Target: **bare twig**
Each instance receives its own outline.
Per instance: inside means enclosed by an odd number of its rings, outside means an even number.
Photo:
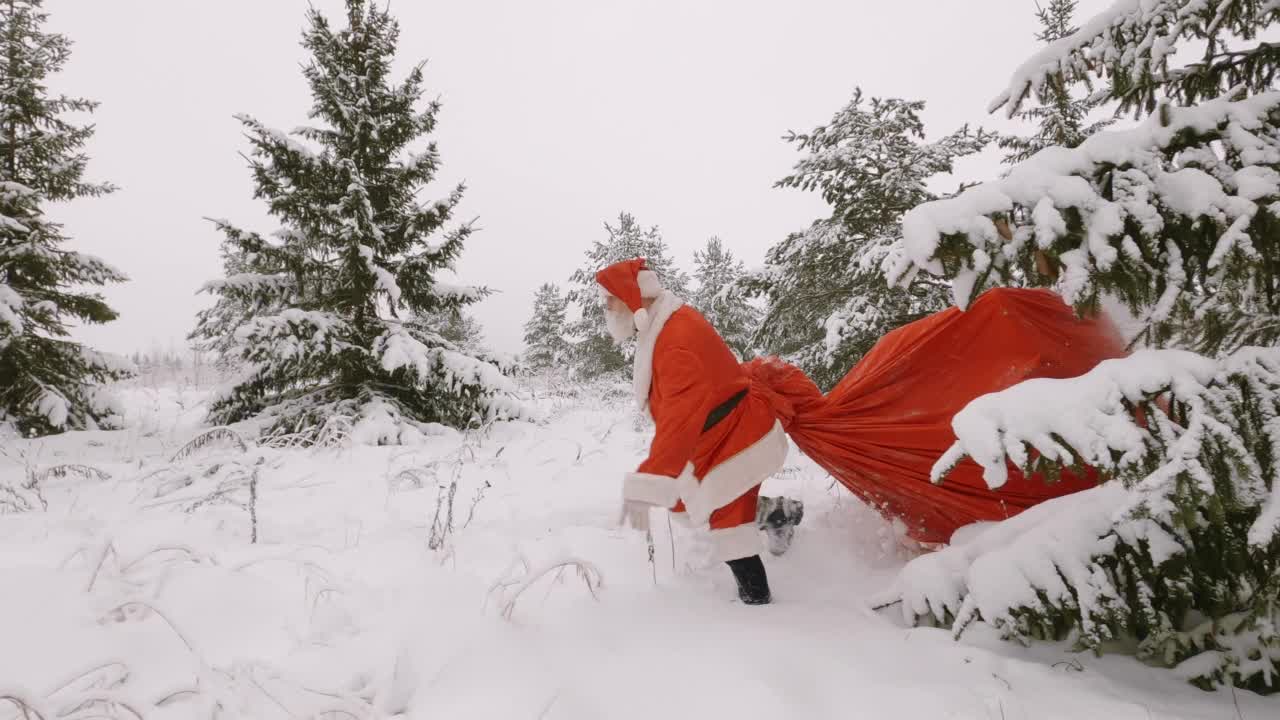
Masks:
[[[167,615],[159,610],[152,604],[139,600],[133,600],[124,603],[108,611],[107,615],[116,614],[122,616],[133,608],[140,608],[148,610],[161,618],[170,629],[183,643],[191,654],[198,659],[202,658],[192,644],[170,619]]]
[[[125,663],[118,661],[105,662],[77,674],[59,685],[47,694],[49,698],[70,688],[78,682],[85,679],[96,680],[101,680],[101,676],[95,677],[100,673],[104,674],[108,670],[116,670],[114,677],[101,684],[101,689],[111,690],[124,684],[130,677],[128,667]],[[79,691],[84,692],[95,683],[89,682],[86,687]]]
[[[112,542],[108,542],[103,548],[98,561],[86,587],[86,592],[91,592],[104,565],[109,555],[117,554]]]
[[[179,697],[189,695],[199,695],[201,691],[197,688],[191,688],[174,691],[169,693],[156,700],[153,705],[157,707],[163,707],[177,700]]]
[[[651,528],[646,530],[646,536],[648,563],[650,563],[653,582],[655,586],[658,584],[656,570],[656,552]]]
[[[584,560],[573,558],[569,558],[551,563],[533,572],[527,573],[524,579],[517,582],[495,583],[495,589],[500,587],[504,592],[508,587],[515,586],[506,598],[501,611],[504,618],[510,620],[514,612],[516,601],[526,590],[544,576],[552,571],[571,566],[575,568],[579,576],[584,582],[593,599],[598,600],[598,591],[602,586],[602,576],[599,570],[592,564]]]
[[[33,475],[33,482],[42,483],[50,479],[59,479],[74,475],[78,475],[86,479],[102,481],[111,479],[111,475],[95,467],[81,464],[60,464],[45,469]]]
[[[676,560],[676,551],[674,533],[672,521],[670,513],[667,513],[667,525],[668,523],[672,567],[673,575],[675,574],[677,565]]]
[[[248,443],[235,431],[226,427],[215,427],[201,433],[181,447],[173,456],[169,462],[174,463],[183,461],[206,447],[225,442],[237,447],[241,452],[248,452]]]
[[[249,509],[251,524],[251,544],[256,544],[258,540],[257,494],[259,477],[259,469],[255,466],[251,474],[249,481]]]
[[[31,702],[19,696],[15,693],[8,693],[0,692],[0,702],[8,702],[15,706],[22,713],[24,720],[30,720],[35,717],[38,720],[48,720],[49,714],[32,705]]]

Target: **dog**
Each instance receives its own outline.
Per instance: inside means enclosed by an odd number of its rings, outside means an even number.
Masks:
[[[792,542],[796,526],[801,522],[804,512],[803,501],[782,497],[770,497],[761,495],[758,500],[756,522],[758,528],[766,533],[768,549],[775,556],[780,556],[788,550]]]

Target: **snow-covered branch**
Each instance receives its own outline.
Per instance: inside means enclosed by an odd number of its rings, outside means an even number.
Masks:
[[[1235,100],[1222,98],[1191,107],[1166,108],[1134,128],[1096,133],[1076,148],[1049,147],[1014,167],[1001,179],[976,185],[954,197],[921,204],[904,216],[902,254],[888,271],[891,282],[906,284],[921,270],[951,278],[955,302],[964,308],[990,279],[1006,277],[1038,251],[1050,255],[1057,268],[1056,289],[1073,305],[1087,304],[1102,291],[1117,292],[1128,305],[1145,310],[1144,321],[1159,325],[1178,312],[1220,317],[1242,307],[1274,315],[1276,300],[1265,288],[1274,280],[1259,260],[1275,248],[1271,219],[1280,191],[1280,138],[1272,119],[1280,108],[1280,91]],[[1007,220],[1013,229],[1004,232],[995,221]]]
[[[944,482],[947,468],[967,456],[979,463],[990,486],[1002,486],[1011,463],[1028,473],[1053,465],[1092,465],[1111,481],[1096,489],[1044,503],[938,553],[910,563],[884,602],[901,602],[906,619],[949,623],[957,634],[979,619],[1018,639],[1059,636],[1067,626],[1076,629],[1079,644],[1091,648],[1128,634],[1140,639],[1139,655],[1163,664],[1177,664],[1186,677],[1202,684],[1276,677],[1280,669],[1280,643],[1274,578],[1280,559],[1280,348],[1245,348],[1219,362],[1181,350],[1147,351],[1104,363],[1079,378],[1034,380],[976,399],[952,420],[958,441],[935,468],[934,477]],[[1217,634],[1200,628],[1196,616],[1222,619]]]
[[[1000,488],[1007,480],[1009,460],[1024,468],[1032,462],[1024,446],[1032,448],[1045,462],[1059,464],[1083,463],[1113,473],[1142,463],[1156,439],[1134,416],[1130,409],[1169,389],[1182,401],[1200,400],[1219,371],[1219,363],[1194,353],[1176,350],[1143,350],[1125,358],[1105,361],[1088,373],[1078,378],[1029,380],[1002,391],[978,397],[955,415],[951,423],[958,440],[935,465],[931,477],[938,483],[960,458],[971,457],[983,467],[985,480],[991,488]]]
[[[1083,23],[1076,32],[1059,39],[1035,53],[1015,69],[1005,88],[987,106],[990,113],[1003,107],[1012,118],[1028,95],[1043,89],[1055,77],[1107,76],[1111,82],[1110,94],[1125,106],[1151,112],[1161,94],[1189,103],[1218,96],[1228,88],[1244,84],[1254,93],[1270,88],[1278,56],[1274,44],[1256,41],[1257,29],[1276,21],[1280,8],[1269,0],[1113,0],[1112,4]],[[1209,46],[1203,61],[1182,67],[1170,63],[1180,43],[1196,40]]]

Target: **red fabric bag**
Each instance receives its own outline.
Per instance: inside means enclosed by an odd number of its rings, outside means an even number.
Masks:
[[[777,415],[798,447],[862,500],[905,523],[910,538],[929,543],[947,542],[956,528],[976,521],[1005,519],[1042,501],[1094,486],[1094,472],[1082,477],[1066,471],[1051,485],[1038,476],[1026,477],[1012,467],[1008,482],[997,491],[986,487],[979,465],[966,458],[937,486],[928,479],[933,464],[955,441],[950,419],[973,399],[1031,378],[1067,378],[1084,374],[1101,361],[1126,355],[1123,338],[1105,315],[1080,319],[1058,295],[1046,290],[1004,288],[985,291],[966,311],[950,308],[890,332],[825,396],[800,370],[775,358],[758,358],[744,364],[758,387],[770,397]]]

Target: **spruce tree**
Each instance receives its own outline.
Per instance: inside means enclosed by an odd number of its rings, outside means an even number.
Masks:
[[[569,278],[573,288],[566,297],[580,308],[580,318],[569,325],[569,333],[574,343],[573,364],[579,377],[590,378],[624,371],[628,365],[629,349],[620,348],[609,334],[605,325],[604,307],[595,278],[596,272],[613,263],[639,257],[645,258],[648,268],[654,271],[667,289],[683,299],[688,299],[689,277],[677,268],[657,225],[644,230],[630,213],[621,212],[616,226],[605,223],[607,237],[603,240],[595,240],[586,254],[587,262]]]
[[[1060,74],[1047,77],[1040,89],[1038,106],[1021,109],[1013,116],[1039,125],[1036,134],[1027,137],[1010,135],[1001,136],[996,142],[1000,147],[1010,151],[1004,158],[1005,163],[1018,163],[1046,147],[1076,147],[1086,138],[1112,123],[1111,118],[1089,124],[1089,113],[1104,103],[1106,95],[1096,96],[1089,92],[1093,89],[1089,75],[1070,75]],[[1042,28],[1035,36],[1038,41],[1051,44],[1076,32],[1072,20],[1078,0],[1050,0],[1046,7],[1037,6],[1037,16]],[[1080,98],[1073,95],[1073,89],[1079,83],[1086,91]]]
[[[128,362],[69,341],[69,322],[104,323],[117,317],[100,294],[83,288],[124,281],[126,276],[97,258],[65,248],[67,239],[60,225],[45,217],[47,204],[103,195],[115,190],[111,184],[90,182],[83,178],[88,160],[83,148],[94,132],[93,125],[79,125],[65,118],[68,113],[92,112],[98,104],[86,99],[50,94],[45,82],[67,62],[72,44],[65,36],[42,30],[47,19],[42,0],[8,0],[0,4],[0,219],[0,428],[9,424],[25,435],[113,426],[120,422],[119,412],[101,385],[125,377],[132,372]]]
[[[695,268],[694,275],[698,285],[691,302],[717,330],[728,345],[743,360],[754,356],[752,339],[760,318],[760,312],[751,305],[740,282],[746,275],[745,265],[725,248],[720,238],[712,236],[701,251],[696,251],[694,255]]]
[[[889,330],[948,305],[944,283],[919,283],[906,290],[889,287],[879,269],[900,236],[902,215],[913,206],[936,197],[925,185],[933,175],[950,172],[955,159],[979,151],[992,137],[983,131],[973,132],[966,126],[933,142],[925,141],[923,124],[919,117],[925,103],[894,98],[865,101],[860,89],[828,124],[802,134],[790,133],[786,139],[806,154],[776,186],[819,191],[831,207],[831,216],[819,219],[804,231],[792,234],[767,251],[765,268],[743,281],[744,287],[768,303],[754,343],[764,351],[784,357],[803,369],[823,389],[831,387]]]
[[[1058,463],[1098,467],[1114,494],[1099,511],[1041,537],[1002,535],[1029,552],[1015,564],[1040,569],[1000,588],[1001,603],[977,603],[981,579],[953,564],[946,572],[953,597],[926,614],[962,629],[981,620],[1018,639],[1071,636],[1083,648],[1135,647],[1139,658],[1165,666],[1205,688],[1228,682],[1266,692],[1280,691],[1280,309],[1280,93],[1273,89],[1280,53],[1257,38],[1280,19],[1280,7],[1255,0],[1154,0],[1116,4],[1024,63],[990,107],[1016,113],[1024,99],[1062,77],[1092,73],[1107,80],[1109,98],[1142,120],[1134,129],[1098,132],[1075,148],[1049,148],[1012,167],[1004,178],[972,187],[953,198],[924,204],[907,214],[901,261],[889,270],[895,283],[926,273],[949,278],[962,307],[986,287],[1021,277],[1049,285],[1082,312],[1091,312],[1104,292],[1125,301],[1142,326],[1133,357],[1108,362],[1079,380],[1038,380],[980,400],[953,423],[962,437],[937,467],[942,482],[948,465],[968,455],[985,466],[992,485],[1000,483],[1007,460],[1051,475]],[[1201,60],[1179,67],[1171,58],[1186,45],[1201,50]],[[1007,559],[974,550],[964,561],[996,568]],[[922,613],[927,604],[904,602]],[[1031,272],[1038,260],[1047,272]]]
[[[225,424],[261,415],[267,432],[310,430],[341,414],[370,429],[362,438],[386,444],[410,440],[430,422],[459,427],[523,414],[508,380],[491,363],[464,351],[421,318],[457,312],[487,295],[487,289],[449,284],[440,275],[452,269],[472,229],[468,223],[447,228],[462,197],[462,186],[429,203],[417,199],[441,166],[436,143],[416,144],[435,128],[439,104],[423,103],[423,67],[419,63],[398,83],[390,76],[400,30],[390,12],[364,0],[346,0],[347,27],[336,30],[318,10],[309,10],[302,43],[311,56],[302,71],[313,95],[310,124],[285,135],[248,116],[239,116],[254,147],[250,164],[256,192],[282,226],[268,238],[217,220],[223,235],[226,276],[205,286],[219,301],[201,317],[193,338],[217,348],[221,337],[231,338],[225,349],[243,367],[241,376],[212,399],[211,420]]]
[[[534,371],[545,371],[560,368],[569,360],[570,346],[565,338],[566,326],[567,301],[556,284],[546,283],[539,288],[535,296],[532,317],[524,326],[525,362]]]
[[[461,352],[487,360],[488,353],[485,347],[483,329],[478,320],[465,310],[460,310],[417,317],[411,322],[426,331],[435,333],[453,345]]]

